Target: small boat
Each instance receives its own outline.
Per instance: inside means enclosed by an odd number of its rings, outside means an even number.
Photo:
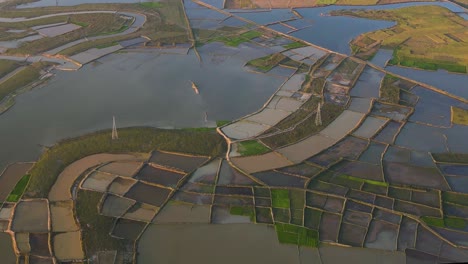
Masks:
[[[199,94],[199,92],[198,88],[194,82],[192,81],[191,80],[192,89],[196,92],[194,93]]]

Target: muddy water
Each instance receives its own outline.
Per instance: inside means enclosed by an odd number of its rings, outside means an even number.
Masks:
[[[77,136],[97,130],[111,128],[114,114],[118,127],[137,126],[149,126],[171,128],[211,126],[217,120],[231,120],[243,116],[260,108],[281,84],[284,79],[245,72],[241,66],[257,52],[252,48],[245,47],[238,50],[240,56],[226,58],[223,62],[212,63],[208,54],[203,54],[204,62],[201,66],[195,55],[159,55],[155,53],[138,53],[116,54],[105,57],[98,63],[88,65],[76,72],[60,72],[45,86],[16,97],[16,104],[8,111],[0,116],[0,168],[11,162],[23,160],[36,160],[42,148],[37,144],[50,145],[64,138]],[[191,87],[190,81],[194,81],[198,86],[200,94],[196,95]]]
[[[199,224],[170,224],[168,225],[151,225],[142,236],[138,248],[139,253],[137,263],[142,264],[158,262],[175,264],[190,263],[196,264],[201,263],[208,264],[221,263],[225,264],[252,263],[267,263],[271,264],[298,263],[378,263],[404,263],[404,253],[392,253],[388,251],[363,249],[353,249],[334,246],[325,246],[319,249],[307,248],[298,248],[293,245],[283,245],[278,242],[275,230],[269,226],[256,224],[231,224],[221,225]],[[355,258],[348,258],[351,254]]]

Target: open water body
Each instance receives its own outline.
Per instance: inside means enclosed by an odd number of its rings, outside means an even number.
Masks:
[[[56,76],[46,85],[16,97],[16,103],[11,109],[0,116],[0,172],[7,163],[19,161],[37,160],[42,148],[37,144],[52,145],[61,139],[77,136],[97,130],[111,128],[113,114],[118,127],[139,126],[148,126],[170,128],[213,126],[215,120],[232,120],[258,110],[282,83],[285,79],[245,72],[241,66],[258,51],[245,47],[240,49],[239,56],[230,57],[222,61],[211,62],[210,55],[202,55],[205,61],[201,66],[195,55],[173,55],[153,53],[140,53],[114,54],[100,59],[100,63],[90,64],[75,72],[57,72]],[[193,81],[198,85],[200,94],[196,95],[189,81]]]

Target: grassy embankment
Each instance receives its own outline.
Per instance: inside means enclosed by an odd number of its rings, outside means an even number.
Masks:
[[[358,51],[355,47],[355,52],[367,52],[371,42],[379,42],[382,47],[388,48],[394,50],[393,57],[388,64],[432,70],[443,69],[453,72],[466,73],[468,62],[468,34],[466,30],[468,26],[468,22],[456,14],[445,8],[437,6],[416,6],[390,10],[344,10],[332,12],[335,15],[346,15],[365,18],[394,21],[398,22],[394,27],[380,30],[364,34],[358,38],[359,41],[353,41],[351,45],[360,46]]]
[[[40,73],[42,69],[51,65],[48,63],[37,62],[39,63],[34,63],[26,67],[15,74],[6,80],[0,83],[0,102],[8,95],[12,93],[19,88],[29,85],[35,81],[40,77]]]
[[[0,58],[0,79],[12,72],[16,69],[20,67],[22,65],[18,62],[9,60],[1,60]]]
[[[60,142],[46,151],[30,171],[31,177],[30,183],[26,191],[26,196],[36,198],[47,197],[49,190],[54,183],[57,177],[64,168],[75,161],[90,155],[100,153],[119,153],[142,152],[149,152],[155,149],[178,152],[214,156],[222,155],[226,148],[225,143],[222,137],[213,130],[206,131],[188,130],[169,130],[149,128],[127,128],[119,130],[119,140],[111,140],[111,131],[103,131]]]

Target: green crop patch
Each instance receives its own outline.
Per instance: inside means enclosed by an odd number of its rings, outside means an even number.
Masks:
[[[468,126],[468,110],[452,106],[451,109],[451,120],[453,124]]]
[[[251,207],[233,206],[230,209],[230,214],[232,215],[245,216],[249,216],[251,221],[253,221],[255,217],[255,213],[253,208]]]
[[[462,153],[432,153],[433,158],[438,162],[455,163],[467,163],[468,165],[468,154]]]
[[[290,43],[282,46],[286,49],[292,49],[299,48],[307,46],[307,45],[301,42],[292,42],[294,43]]]
[[[242,43],[247,42],[255,38],[262,36],[262,33],[257,31],[249,31],[236,36],[227,36],[217,37],[211,40],[212,41],[219,41],[224,43],[229,46],[236,47]]]
[[[287,59],[287,57],[281,53],[276,53],[271,55],[270,55],[252,60],[247,63],[247,66],[251,66],[261,71],[266,72],[270,71],[274,67]]]
[[[230,123],[232,121],[226,120],[220,120],[216,121],[216,123],[217,127],[220,127]]]
[[[443,201],[461,205],[468,206],[468,194],[455,193],[451,192],[443,192],[442,195]]]
[[[238,148],[238,152],[243,156],[245,156],[260,155],[271,151],[269,148],[259,142],[255,140],[251,140],[247,141],[244,141],[239,143]]]
[[[293,244],[301,246],[317,247],[319,243],[318,236],[318,232],[307,228],[293,225],[289,224],[277,223],[275,225],[275,230],[276,230],[279,242],[285,244]]]
[[[468,225],[468,221],[465,219],[454,217],[446,217],[445,219],[444,217],[445,226],[450,228],[464,230]]]
[[[19,200],[22,196],[25,190],[30,179],[31,175],[27,174],[21,178],[12,191],[6,199],[7,202],[18,202]]]
[[[341,175],[338,177],[342,177],[342,178],[354,181],[356,181],[373,185],[384,187],[388,187],[389,185],[388,183],[379,181],[364,179],[347,175]]]
[[[284,189],[271,189],[272,205],[273,207],[280,208],[290,208],[290,204],[289,191]]]
[[[431,226],[441,227],[445,227],[444,219],[435,217],[423,216],[421,219],[427,224]]]

